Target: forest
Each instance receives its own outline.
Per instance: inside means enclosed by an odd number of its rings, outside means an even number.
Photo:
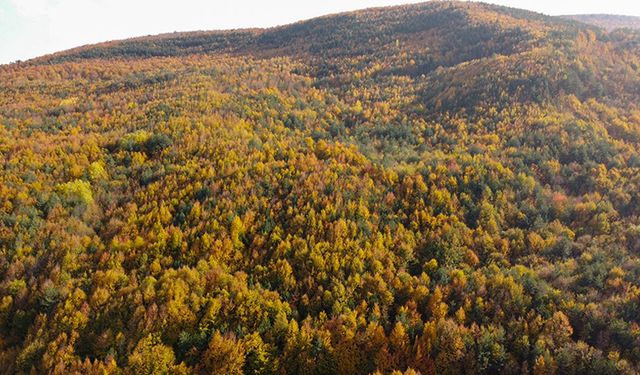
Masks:
[[[430,2],[332,15],[277,28],[166,34],[89,46],[0,67],[0,372],[11,374],[461,374],[637,374],[640,370],[640,32],[629,29],[608,30],[571,20],[475,2]]]

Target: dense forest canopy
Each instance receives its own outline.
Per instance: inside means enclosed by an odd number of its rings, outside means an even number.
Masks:
[[[0,68],[0,368],[7,373],[147,374],[457,374],[636,374],[640,369],[640,36],[633,30],[608,31],[581,23],[510,8],[470,2],[434,2],[338,14],[271,29],[168,34],[88,46]]]

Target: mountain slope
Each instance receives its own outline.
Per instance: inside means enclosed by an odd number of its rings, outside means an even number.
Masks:
[[[272,29],[179,33],[104,43],[0,67],[0,365],[8,373],[198,373],[245,374],[496,373],[563,373],[632,374],[640,371],[640,36],[629,29],[610,32],[581,23],[482,3],[436,2],[332,15]]]

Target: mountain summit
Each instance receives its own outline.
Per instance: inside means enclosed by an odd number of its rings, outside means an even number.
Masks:
[[[485,80],[489,81],[462,85],[479,91],[456,93],[455,97],[445,97],[446,87],[430,91],[432,104],[471,106],[480,101],[492,100],[503,91],[521,101],[531,100],[538,101],[551,100],[559,90],[582,97],[607,95],[626,98],[637,93],[638,82],[629,73],[638,69],[626,54],[631,49],[636,52],[638,36],[632,34],[610,34],[600,29],[528,11],[470,2],[429,2],[420,4],[370,9],[328,16],[269,29],[180,33],[167,34],[88,46],[33,60],[36,64],[95,59],[133,59],[203,55],[218,55],[261,58],[283,57],[303,62],[311,75],[321,78],[346,79],[355,71],[365,71],[375,66],[377,76],[426,77],[419,81],[438,86],[447,85],[457,79]],[[516,73],[508,78],[505,73]]]

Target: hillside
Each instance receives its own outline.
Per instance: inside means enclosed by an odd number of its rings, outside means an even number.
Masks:
[[[592,14],[588,15],[572,15],[560,16],[563,18],[577,21],[603,28],[607,30],[624,29],[622,28],[635,29],[640,29],[640,17],[616,15],[598,14]]]
[[[468,2],[432,2],[337,14],[270,29],[178,33],[107,42],[0,67],[0,366],[6,373],[209,374],[458,374],[634,374],[640,370],[640,36],[632,30],[607,31],[598,27],[521,10]]]

